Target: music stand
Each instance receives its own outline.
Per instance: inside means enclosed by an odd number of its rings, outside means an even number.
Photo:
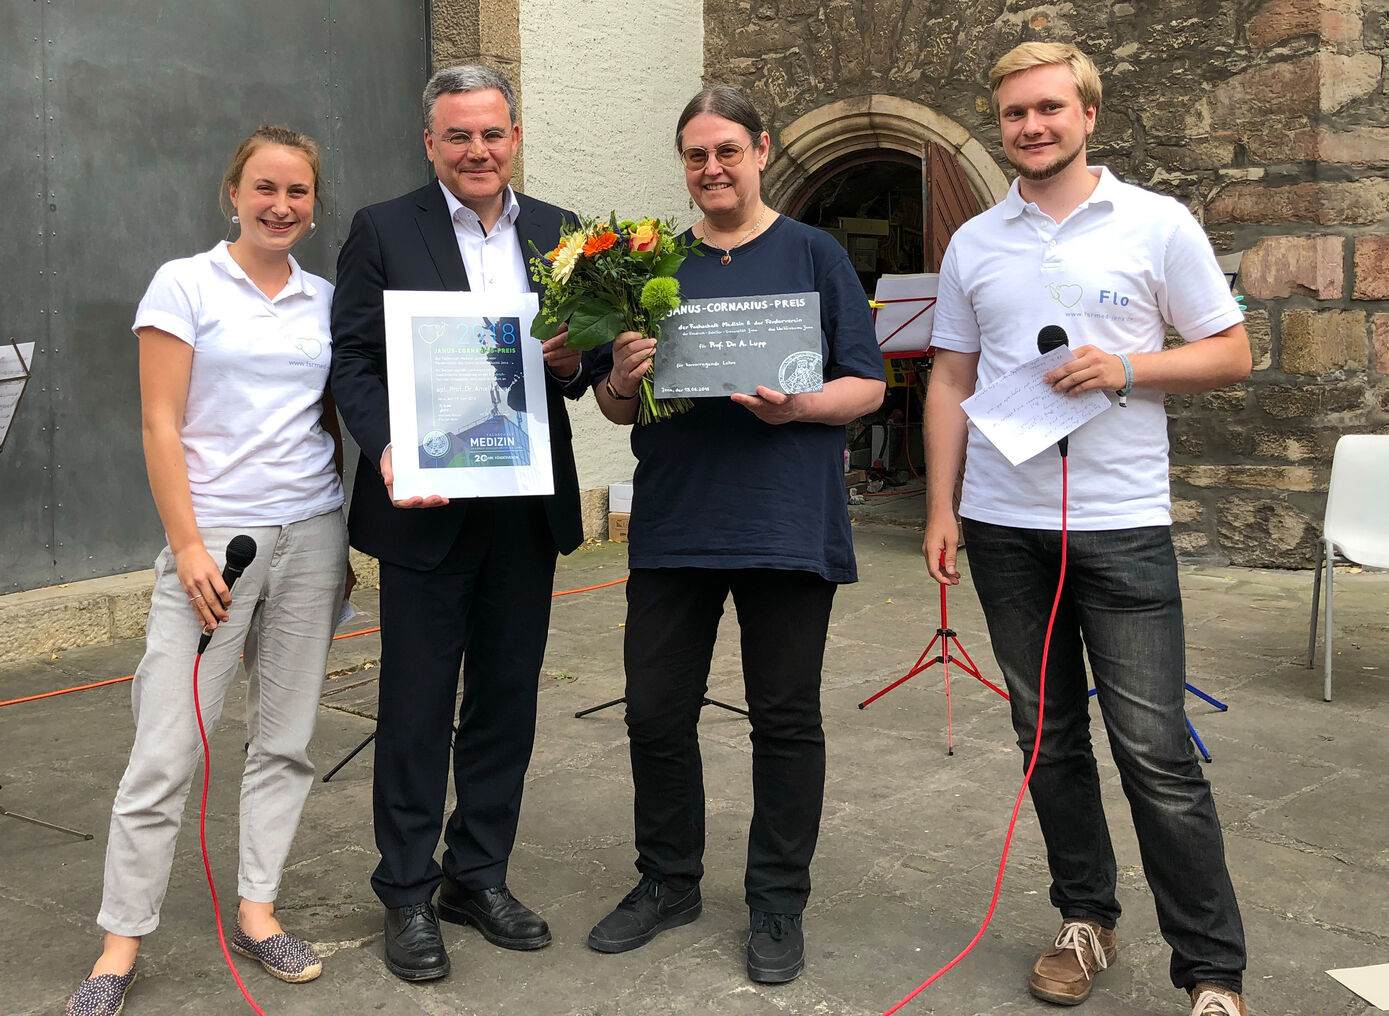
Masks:
[[[1210,763],[1214,760],[1203,743],[1189,717],[1183,716],[1191,738],[1205,762]],[[1184,684],[1186,691],[1196,695],[1221,711],[1228,711],[1229,706],[1206,693],[1188,682]],[[1091,698],[1097,695],[1097,689],[1091,688],[1088,694]]]
[[[956,633],[948,624],[946,584],[940,584],[941,622],[935,634],[916,662],[907,673],[858,704],[860,710],[936,664],[941,664],[947,699],[948,755],[953,756],[953,722],[950,683],[950,664],[954,664],[1006,700],[1010,699],[1008,693],[982,676],[958,638]],[[940,643],[940,654],[926,659],[938,642]],[[950,650],[952,645],[962,656],[963,660],[955,657]],[[944,568],[944,550],[940,558],[940,568]]]
[[[1232,291],[1238,278],[1244,251],[1237,251],[1217,256],[1217,262]],[[1185,690],[1197,696],[1223,712],[1229,709],[1228,705],[1218,700],[1189,682],[1185,682]],[[1203,743],[1189,717],[1184,717],[1190,736],[1205,762],[1210,763],[1213,759]],[[1090,696],[1096,695],[1096,689],[1091,689]]]
[[[95,835],[52,823],[29,816],[13,812],[0,805],[0,817],[7,817],[77,837],[85,841],[92,841]]]
[[[701,701],[701,706],[715,706],[745,717],[749,716],[748,711],[721,701],[704,696]],[[574,713],[574,718],[581,718],[595,712],[609,708],[626,702],[626,696],[612,700]]]
[[[362,751],[377,737],[376,728],[348,753],[322,777],[321,782],[329,782],[342,768]],[[452,725],[453,735],[457,734],[457,725]],[[453,736],[451,737],[451,747],[453,742]]]
[[[928,353],[940,276],[934,273],[904,275],[884,275],[879,278],[872,303],[874,312],[875,333],[880,351],[885,355],[919,355]]]

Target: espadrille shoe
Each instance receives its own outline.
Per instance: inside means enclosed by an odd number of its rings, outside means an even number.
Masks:
[[[272,976],[290,983],[302,983],[316,979],[322,973],[322,960],[310,944],[295,936],[282,932],[261,941],[252,940],[238,925],[230,944],[232,949],[239,954],[258,961]]]
[[[123,1009],[126,992],[135,978],[134,966],[125,975],[105,974],[85,979],[68,1001],[63,1016],[118,1016]]]

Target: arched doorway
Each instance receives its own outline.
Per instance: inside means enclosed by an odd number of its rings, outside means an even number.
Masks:
[[[877,149],[852,154],[830,164],[809,179],[785,212],[791,217],[831,233],[848,252],[866,292],[873,293],[877,278],[884,274],[906,274],[925,271],[927,262],[924,240],[924,193],[920,160],[900,151]]]
[[[794,218],[830,233],[844,247],[867,296],[873,297],[882,276],[938,272],[950,235],[981,208],[950,155],[928,141],[919,155],[876,147],[836,158],[808,178],[784,212]],[[922,427],[926,386],[932,358],[920,352],[885,356],[888,388],[881,408],[848,426],[849,478],[874,492],[881,485],[902,486],[914,479],[923,483],[924,448]]]
[[[831,233],[846,248],[867,294],[873,295],[880,275],[937,272],[951,233],[976,213],[1004,197],[1008,181],[986,150],[964,127],[924,106],[891,96],[871,96],[832,103],[802,116],[779,133],[782,150],[769,169],[763,190],[786,214]],[[920,478],[923,459],[921,422],[929,359],[921,356],[893,357],[887,363],[889,389],[881,410],[849,426],[851,478],[861,469],[871,470],[875,479],[893,484]]]

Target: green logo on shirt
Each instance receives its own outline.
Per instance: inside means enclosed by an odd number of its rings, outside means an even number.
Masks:
[[[1069,309],[1078,304],[1083,296],[1083,288],[1077,284],[1054,284],[1048,284],[1048,289],[1052,298],[1064,307]]]
[[[294,347],[310,360],[316,360],[322,351],[322,343],[319,339],[305,337],[297,340]]]

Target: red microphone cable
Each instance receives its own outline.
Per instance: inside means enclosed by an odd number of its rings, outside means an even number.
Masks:
[[[210,782],[210,750],[201,710],[199,695],[198,674],[202,654],[200,651],[195,658],[193,670],[193,695],[204,760],[204,771],[199,823],[200,844],[206,877],[210,892],[219,941],[225,961],[246,1001],[258,1016],[266,1015],[256,1003],[247,990],[232,959],[226,943],[218,900],[207,847],[205,826],[208,793]]]
[[[1056,591],[1046,630],[1039,682],[1039,701],[1036,732],[1031,757],[1012,811],[989,906],[983,922],[974,937],[962,951],[903,998],[884,1012],[881,1016],[893,1016],[924,990],[963,960],[982,938],[994,915],[1001,890],[1002,882],[1019,812],[1033,773],[1040,748],[1044,713],[1047,663],[1050,641],[1064,586],[1067,558],[1067,503],[1068,497],[1067,460],[1064,453],[1061,458],[1062,491],[1061,514],[1061,562]]]

